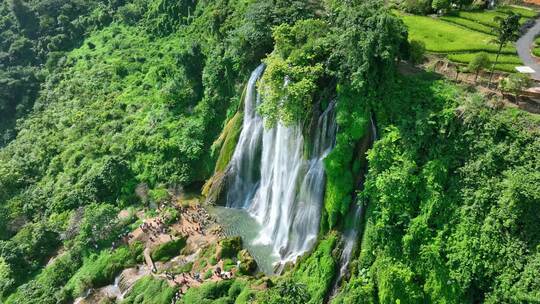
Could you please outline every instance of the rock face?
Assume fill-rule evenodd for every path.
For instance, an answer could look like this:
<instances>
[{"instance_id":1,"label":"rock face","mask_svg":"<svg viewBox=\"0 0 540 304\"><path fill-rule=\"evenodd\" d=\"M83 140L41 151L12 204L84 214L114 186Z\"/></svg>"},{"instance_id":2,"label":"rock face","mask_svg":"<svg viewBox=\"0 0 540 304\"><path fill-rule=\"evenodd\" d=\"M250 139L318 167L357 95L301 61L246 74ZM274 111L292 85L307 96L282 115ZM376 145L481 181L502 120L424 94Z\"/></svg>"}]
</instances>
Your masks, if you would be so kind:
<instances>
[{"instance_id":1,"label":"rock face","mask_svg":"<svg viewBox=\"0 0 540 304\"><path fill-rule=\"evenodd\" d=\"M218 260L226 258L232 258L236 257L237 253L241 251L242 249L242 241L241 237L231 237L223 239L219 243L219 245L216 251L216 259Z\"/></svg>"},{"instance_id":2,"label":"rock face","mask_svg":"<svg viewBox=\"0 0 540 304\"><path fill-rule=\"evenodd\" d=\"M243 274L253 274L257 268L257 264L256 262L249 252L245 249L243 249L238 253L237 257L240 263L239 264L239 271Z\"/></svg>"}]
</instances>

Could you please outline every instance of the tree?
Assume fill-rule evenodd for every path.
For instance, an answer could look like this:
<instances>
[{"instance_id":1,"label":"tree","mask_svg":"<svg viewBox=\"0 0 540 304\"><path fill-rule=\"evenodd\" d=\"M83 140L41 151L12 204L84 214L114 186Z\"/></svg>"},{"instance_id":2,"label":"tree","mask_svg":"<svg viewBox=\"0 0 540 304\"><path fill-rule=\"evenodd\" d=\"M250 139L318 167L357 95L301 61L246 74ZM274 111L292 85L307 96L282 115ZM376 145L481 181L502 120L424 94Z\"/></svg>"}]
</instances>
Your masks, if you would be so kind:
<instances>
[{"instance_id":1,"label":"tree","mask_svg":"<svg viewBox=\"0 0 540 304\"><path fill-rule=\"evenodd\" d=\"M477 54L476 54L471 61L468 66L468 67L471 72L475 72L475 82L476 84L477 80L479 72L489 67L490 61L488 54L485 52L481 52Z\"/></svg>"},{"instance_id":2,"label":"tree","mask_svg":"<svg viewBox=\"0 0 540 304\"><path fill-rule=\"evenodd\" d=\"M14 282L13 278L12 277L12 272L10 266L5 260L3 257L0 257L0 298L2 298L3 293L7 290L8 290L13 286Z\"/></svg>"},{"instance_id":3,"label":"tree","mask_svg":"<svg viewBox=\"0 0 540 304\"><path fill-rule=\"evenodd\" d=\"M437 12L444 12L449 9L451 4L450 0L433 0L431 6L432 4L432 8Z\"/></svg>"},{"instance_id":4,"label":"tree","mask_svg":"<svg viewBox=\"0 0 540 304\"><path fill-rule=\"evenodd\" d=\"M409 54L410 58L410 62L413 64L417 64L422 62L426 51L426 47L424 42L422 41L416 40L412 40L410 43L410 52Z\"/></svg>"},{"instance_id":5,"label":"tree","mask_svg":"<svg viewBox=\"0 0 540 304\"><path fill-rule=\"evenodd\" d=\"M401 8L405 11L409 13L418 14L427 14L431 11L432 5L432 4L431 0L404 0L401 5Z\"/></svg>"},{"instance_id":6,"label":"tree","mask_svg":"<svg viewBox=\"0 0 540 304\"><path fill-rule=\"evenodd\" d=\"M492 66L489 80L488 87L491 85L494 69L498 61L501 52L503 48L510 42L516 41L519 37L520 23L519 24L520 14L512 13L505 18L497 16L494 20L498 23L498 27L495 27L493 31L496 36L494 42L499 45L495 61Z\"/></svg>"},{"instance_id":7,"label":"tree","mask_svg":"<svg viewBox=\"0 0 540 304\"><path fill-rule=\"evenodd\" d=\"M512 93L514 95L516 104L518 101L519 95L524 89L528 88L531 84L531 79L527 75L523 74L513 74L508 77L502 80L500 84L501 90L503 91Z\"/></svg>"}]
</instances>

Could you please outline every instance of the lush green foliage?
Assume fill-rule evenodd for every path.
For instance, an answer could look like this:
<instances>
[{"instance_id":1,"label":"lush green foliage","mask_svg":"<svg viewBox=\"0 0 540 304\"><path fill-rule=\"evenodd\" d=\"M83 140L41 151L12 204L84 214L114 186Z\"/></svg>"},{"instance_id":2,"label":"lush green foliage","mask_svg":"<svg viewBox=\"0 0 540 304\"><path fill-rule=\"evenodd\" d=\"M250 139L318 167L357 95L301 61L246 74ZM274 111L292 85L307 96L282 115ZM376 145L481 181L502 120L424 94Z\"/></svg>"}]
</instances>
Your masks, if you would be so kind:
<instances>
[{"instance_id":1,"label":"lush green foliage","mask_svg":"<svg viewBox=\"0 0 540 304\"><path fill-rule=\"evenodd\" d=\"M53 254L60 242L58 234L53 231L49 225L42 223L29 224L22 228L12 239L5 241L0 241L0 250L2 265L2 273L0 276L0 295L5 295L12 291L14 287L21 283L46 263L49 257Z\"/></svg>"},{"instance_id":2,"label":"lush green foliage","mask_svg":"<svg viewBox=\"0 0 540 304\"><path fill-rule=\"evenodd\" d=\"M310 297L307 290L306 285L296 282L290 279L284 279L286 280L281 280L278 284L262 295L259 301L260 303L277 304L288 304L305 303L309 303Z\"/></svg>"},{"instance_id":3,"label":"lush green foliage","mask_svg":"<svg viewBox=\"0 0 540 304\"><path fill-rule=\"evenodd\" d=\"M171 303L171 300L176 292L176 288L171 288L165 280L157 279L153 278L153 276L148 276L137 281L125 298L124 300L119 303L124 304L167 304Z\"/></svg>"},{"instance_id":4,"label":"lush green foliage","mask_svg":"<svg viewBox=\"0 0 540 304\"><path fill-rule=\"evenodd\" d=\"M309 256L303 260L299 262L299 264L294 270L292 274L292 279L296 282L302 283L306 287L298 287L300 290L296 293L292 293L292 296L303 296L302 288L306 288L309 301L305 301L301 302L311 304L322 303L330 289L334 280L338 263L336 258L334 257L333 252L337 244L338 238L336 234L331 233L321 240L317 246Z\"/></svg>"},{"instance_id":5,"label":"lush green foliage","mask_svg":"<svg viewBox=\"0 0 540 304\"><path fill-rule=\"evenodd\" d=\"M401 17L409 29L409 38L424 41L428 51L440 53L485 51L494 53L497 52L498 46L490 42L495 38L491 35L471 30L446 22L429 17L421 16L403 15ZM516 54L515 47L508 46L502 49L504 54Z\"/></svg>"},{"instance_id":6,"label":"lush green foliage","mask_svg":"<svg viewBox=\"0 0 540 304\"><path fill-rule=\"evenodd\" d=\"M320 303L327 297L336 275L339 233L357 188L361 183L359 146L369 132L370 116L375 116L382 136L369 154L365 189L359 196L367 208L366 223L359 257L354 257L352 275L334 301L338 303L523 303L539 301L540 233L538 228L539 140L538 121L518 111L496 111L485 107L483 97L466 93L444 82L395 76L395 61L417 57L406 40L424 40L427 51L447 53L456 61L471 62L475 53L486 51L491 61L498 49L485 29L489 26L504 29L492 20L494 15L504 17L517 10L529 19L534 13L510 6L493 12L461 12L444 20L418 16L393 16L380 1L213 0L189 1L155 0L98 1L64 0L11 0L0 3L0 56L0 145L8 144L0 150L0 300L9 303L55 303L68 301L90 287L103 286L140 257L141 247L106 250L130 222L118 220L119 210L136 203L159 202L168 198L168 187L197 185L212 173L226 170L242 126L241 93L250 71L266 57L267 70L259 86L266 102L259 109L269 123L301 123L307 136L315 116L335 97L338 129L335 148L325 161L327 177L321 237L313 252L302 258L278 284L260 295L270 303ZM248 281L238 280L204 284L186 294L183 303L249 303L256 292ZM136 283L123 303L170 303L176 289L150 275ZM240 239L226 239L218 246L207 249L193 271L224 258L224 270L234 267L233 258L242 257ZM166 260L180 252L184 239L162 245L153 254L156 260ZM518 63L514 47L503 47L497 68ZM431 11L434 2L428 0L407 0L416 11ZM192 270L193 263L174 270L180 272ZM168 223L179 215L168 210ZM438 1L435 8L447 8L447 3ZM525 20L513 17L514 28ZM470 4L466 0L453 2L459 6Z\"/></svg>"},{"instance_id":7,"label":"lush green foliage","mask_svg":"<svg viewBox=\"0 0 540 304\"><path fill-rule=\"evenodd\" d=\"M20 286L15 293L11 294L9 298L6 299L4 303L9 304L31 304L35 303L54 304L65 300L64 294L60 292L61 289L82 264L79 253L73 253L69 252L63 254L58 257L50 264L41 271L35 278Z\"/></svg>"},{"instance_id":8,"label":"lush green foliage","mask_svg":"<svg viewBox=\"0 0 540 304\"><path fill-rule=\"evenodd\" d=\"M514 47L505 42L502 46L497 41L498 34L501 30L499 19L511 18L515 19L514 33L519 28L519 24L522 24L534 16L536 12L524 8L503 6L492 11L458 11L448 15L435 18L420 16L401 15L401 17L409 28L410 38L425 42L428 51L438 53L446 54L449 59L456 62L469 64L478 53L487 52L490 59L494 64L495 69L507 72L514 72L516 65L523 63L517 55ZM521 18L514 13L525 14ZM497 60L499 49L501 54Z\"/></svg>"},{"instance_id":9,"label":"lush green foliage","mask_svg":"<svg viewBox=\"0 0 540 304\"><path fill-rule=\"evenodd\" d=\"M68 298L73 299L83 295L86 290L92 288L98 288L113 283L114 279L123 269L134 265L141 260L142 248L142 244L136 244L131 247L122 247L113 251L105 250L97 254L90 255L88 258L84 259L83 264L67 283L62 291Z\"/></svg>"},{"instance_id":10,"label":"lush green foliage","mask_svg":"<svg viewBox=\"0 0 540 304\"><path fill-rule=\"evenodd\" d=\"M169 241L160 245L153 250L151 254L153 261L167 261L174 257L179 255L181 251L186 245L186 238L180 238L178 239Z\"/></svg>"},{"instance_id":11,"label":"lush green foliage","mask_svg":"<svg viewBox=\"0 0 540 304\"><path fill-rule=\"evenodd\" d=\"M234 303L239 304L250 303L248 300L252 298L249 287L249 283L244 280L238 279L236 280L232 280L216 282L208 282L203 284L199 287L190 289L182 299L182 303L189 304L221 304Z\"/></svg>"},{"instance_id":12,"label":"lush green foliage","mask_svg":"<svg viewBox=\"0 0 540 304\"><path fill-rule=\"evenodd\" d=\"M12 140L16 136L14 126L16 119L21 118L30 112L37 96L40 85L48 71L49 63L61 58L63 53L80 43L82 38L89 30L105 26L112 21L114 13L121 1L91 0L87 1L75 0L50 0L46 1L28 0L8 0L0 2L0 35L2 42L0 46L0 147Z\"/></svg>"},{"instance_id":13,"label":"lush green foliage","mask_svg":"<svg viewBox=\"0 0 540 304\"><path fill-rule=\"evenodd\" d=\"M487 53L483 52L476 54L470 62L468 66L469 71L475 73L475 81L478 76L479 72L486 69L490 66L490 59Z\"/></svg>"},{"instance_id":14,"label":"lush green foliage","mask_svg":"<svg viewBox=\"0 0 540 304\"><path fill-rule=\"evenodd\" d=\"M517 73L509 76L500 81L500 87L503 92L508 92L515 95L516 99L520 93L524 90L530 87L532 83L532 81L529 76L523 74Z\"/></svg>"},{"instance_id":15,"label":"lush green foliage","mask_svg":"<svg viewBox=\"0 0 540 304\"><path fill-rule=\"evenodd\" d=\"M275 51L265 60L267 68L260 83L260 89L263 94L264 102L259 109L260 113L266 118L267 127L271 127L280 121L286 125L305 121L312 111L313 100L318 89L317 85L323 76L324 68L322 63L323 59L329 55L329 42L326 38L330 27L322 20L304 20L298 22L293 26L281 25L274 29Z\"/></svg>"},{"instance_id":16,"label":"lush green foliage","mask_svg":"<svg viewBox=\"0 0 540 304\"><path fill-rule=\"evenodd\" d=\"M539 160L538 119L514 110L496 111L486 107L484 97L466 93L441 81L401 78L385 98L387 107L378 111L379 126L384 128L383 135L369 154L369 171L362 197L368 207L366 228L355 273L335 303L395 303L398 299L403 303L476 303L518 303L538 301L539 282L531 280L530 273L537 263L540 240L540 231L534 223L538 222L538 203Z\"/></svg>"},{"instance_id":17,"label":"lush green foliage","mask_svg":"<svg viewBox=\"0 0 540 304\"><path fill-rule=\"evenodd\" d=\"M410 45L410 51L409 58L411 63L415 64L422 63L422 60L423 62L426 50L425 42L416 40L411 40Z\"/></svg>"}]
</instances>

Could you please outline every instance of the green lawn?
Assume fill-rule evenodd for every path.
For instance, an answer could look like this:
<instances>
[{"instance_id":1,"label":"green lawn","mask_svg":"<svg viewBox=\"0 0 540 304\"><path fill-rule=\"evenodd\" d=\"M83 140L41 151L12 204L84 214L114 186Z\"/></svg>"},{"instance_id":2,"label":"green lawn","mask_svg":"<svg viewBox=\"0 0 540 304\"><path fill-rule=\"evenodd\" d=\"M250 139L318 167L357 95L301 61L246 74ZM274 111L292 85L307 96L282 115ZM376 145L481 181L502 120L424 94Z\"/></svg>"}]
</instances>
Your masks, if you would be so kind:
<instances>
[{"instance_id":1,"label":"green lawn","mask_svg":"<svg viewBox=\"0 0 540 304\"><path fill-rule=\"evenodd\" d=\"M453 23L460 26L468 28L468 29L480 32L491 35L493 32L493 28L471 20L455 16L441 16L443 17L438 18L447 22Z\"/></svg>"},{"instance_id":2,"label":"green lawn","mask_svg":"<svg viewBox=\"0 0 540 304\"><path fill-rule=\"evenodd\" d=\"M501 12L493 11L459 11L456 16L479 23L489 27L498 27L498 23L494 19L497 17L506 18L507 14ZM523 17L522 20L526 20Z\"/></svg>"},{"instance_id":3,"label":"green lawn","mask_svg":"<svg viewBox=\"0 0 540 304\"><path fill-rule=\"evenodd\" d=\"M402 19L409 28L409 38L412 40L420 40L425 42L427 50L431 52L442 53L471 52L485 51L495 53L497 50L497 45L491 41L495 38L490 35L476 31L471 30L439 19L424 16L402 15ZM516 54L516 49L512 46L508 46L503 49L503 53L510 54Z\"/></svg>"},{"instance_id":4,"label":"green lawn","mask_svg":"<svg viewBox=\"0 0 540 304\"><path fill-rule=\"evenodd\" d=\"M486 11L463 11L437 18L425 16L407 15L398 13L409 29L409 36L411 40L419 40L425 42L427 51L435 53L446 54L449 60L467 65L477 53L483 51L488 53L491 60L495 61L497 46L494 42L493 27L498 25L494 18L498 16L503 18L513 11L523 16L520 22L523 23L537 15L536 11L527 8L511 6L503 6L496 10ZM514 72L514 67L522 63L517 54L514 46L506 46L495 69L508 72ZM536 47L533 51L535 55L540 56L540 48ZM540 46L540 37L536 41Z\"/></svg>"},{"instance_id":5,"label":"green lawn","mask_svg":"<svg viewBox=\"0 0 540 304\"><path fill-rule=\"evenodd\" d=\"M521 59L516 55L508 55L503 54L499 58L498 64L495 67L496 70L507 72L515 72L515 67L521 65L522 63ZM468 64L477 53L459 53L457 54L450 54L447 56L451 61L466 64ZM493 63L495 60L496 54L489 53L488 55Z\"/></svg>"},{"instance_id":6,"label":"green lawn","mask_svg":"<svg viewBox=\"0 0 540 304\"><path fill-rule=\"evenodd\" d=\"M466 63L470 62L477 53L453 53L455 54L450 54L449 53L448 58L453 61L462 63ZM501 54L498 61L500 63L514 64L518 65L522 63L521 59L517 56L515 55L511 55ZM488 55L491 61L494 62L496 57L496 54L492 53L488 53Z\"/></svg>"},{"instance_id":7,"label":"green lawn","mask_svg":"<svg viewBox=\"0 0 540 304\"><path fill-rule=\"evenodd\" d=\"M498 8L497 7L497 11L505 13L515 12L527 18L535 18L538 14L538 12L532 9L524 7L514 6L502 6Z\"/></svg>"}]
</instances>

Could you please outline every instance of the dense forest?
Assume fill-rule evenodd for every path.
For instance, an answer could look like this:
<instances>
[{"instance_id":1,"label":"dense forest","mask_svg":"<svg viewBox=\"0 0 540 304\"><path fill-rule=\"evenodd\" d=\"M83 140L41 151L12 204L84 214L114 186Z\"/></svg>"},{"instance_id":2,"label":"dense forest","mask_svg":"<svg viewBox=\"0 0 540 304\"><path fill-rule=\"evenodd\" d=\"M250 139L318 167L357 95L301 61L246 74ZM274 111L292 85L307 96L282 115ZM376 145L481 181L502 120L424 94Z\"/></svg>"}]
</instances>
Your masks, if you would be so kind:
<instances>
[{"instance_id":1,"label":"dense forest","mask_svg":"<svg viewBox=\"0 0 540 304\"><path fill-rule=\"evenodd\" d=\"M138 242L109 250L117 235L139 227L138 211L151 209L180 192L200 194L204 182L217 180L230 163L242 125L245 88L252 71L263 62L266 69L256 85L263 101L257 109L267 127L299 125L309 148L316 119L335 99L337 132L334 147L324 160L326 181L317 244L279 275L247 274L228 281L209 282L188 290L181 303L540 303L540 116L517 109L501 107L499 97L485 95L470 87L461 86L428 71L407 72L397 68L412 58L407 27L383 0L7 0L0 3L0 269L0 303L71 303L88 289L106 286L124 269L142 263L144 247ZM139 280L120 303L170 303L177 289L149 276ZM339 278L339 265L344 245L341 237L351 225L352 207L362 206L360 231L347 275ZM362 148L368 138L375 140L368 150ZM120 217L119 212L128 210L129 215Z\"/></svg>"}]
</instances>

